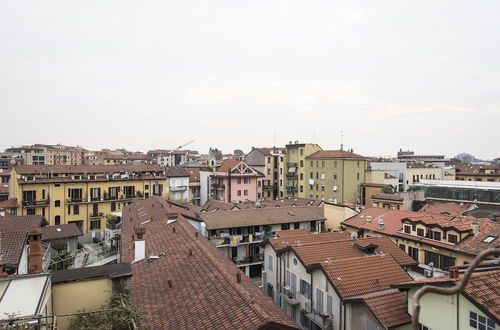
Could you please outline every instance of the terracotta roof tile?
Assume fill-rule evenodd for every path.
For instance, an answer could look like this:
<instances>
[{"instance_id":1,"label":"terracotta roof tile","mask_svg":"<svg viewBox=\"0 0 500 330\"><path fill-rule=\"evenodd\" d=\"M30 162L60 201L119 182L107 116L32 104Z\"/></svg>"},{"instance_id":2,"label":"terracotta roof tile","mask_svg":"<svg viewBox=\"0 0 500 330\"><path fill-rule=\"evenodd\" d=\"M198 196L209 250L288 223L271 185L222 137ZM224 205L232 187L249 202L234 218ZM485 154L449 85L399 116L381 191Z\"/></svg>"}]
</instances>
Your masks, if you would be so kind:
<instances>
[{"instance_id":1,"label":"terracotta roof tile","mask_svg":"<svg viewBox=\"0 0 500 330\"><path fill-rule=\"evenodd\" d=\"M205 223L208 230L261 225L265 225L311 221L318 221L325 220L325 218L311 207L282 207L280 208L263 208L242 210L231 212L211 212L199 213L199 216Z\"/></svg>"},{"instance_id":2,"label":"terracotta roof tile","mask_svg":"<svg viewBox=\"0 0 500 330\"><path fill-rule=\"evenodd\" d=\"M427 203L418 211L423 213L452 214L461 214L466 211L471 207L471 204L463 203L449 202L427 201Z\"/></svg>"},{"instance_id":3,"label":"terracotta roof tile","mask_svg":"<svg viewBox=\"0 0 500 330\"><path fill-rule=\"evenodd\" d=\"M377 291L390 289L392 284L408 281L412 279L394 259L390 256L380 256L376 255L357 258L352 258L335 260L330 263L323 263L324 270L329 279L336 288L342 297L350 297Z\"/></svg>"},{"instance_id":4,"label":"terracotta roof tile","mask_svg":"<svg viewBox=\"0 0 500 330\"><path fill-rule=\"evenodd\" d=\"M130 284L131 299L138 307L148 327L155 329L163 328L188 329L232 329L237 328L256 329L267 326L272 328L275 323L277 328L288 329L298 329L297 325L243 273L241 277L241 284L236 281L236 275L240 270L180 215L173 223L166 224L172 211L166 201L158 197L152 197L123 208L122 262L131 262L134 257L132 236L134 226L142 223L145 229L146 256L161 256L153 262L143 260L132 264L132 276Z\"/></svg>"},{"instance_id":5,"label":"terracotta roof tile","mask_svg":"<svg viewBox=\"0 0 500 330\"><path fill-rule=\"evenodd\" d=\"M47 241L45 240L50 240L80 236L82 235L82 233L75 223L70 223L68 224L64 224L56 226L48 226L42 227L42 240Z\"/></svg>"},{"instance_id":6,"label":"terracotta roof tile","mask_svg":"<svg viewBox=\"0 0 500 330\"><path fill-rule=\"evenodd\" d=\"M17 198L13 197L15 198L13 198L0 202L0 208L17 208L18 206Z\"/></svg>"},{"instance_id":7,"label":"terracotta roof tile","mask_svg":"<svg viewBox=\"0 0 500 330\"><path fill-rule=\"evenodd\" d=\"M403 202L404 199L399 195L397 194L379 193L372 196L372 199L382 200L386 200L399 202Z\"/></svg>"},{"instance_id":8,"label":"terracotta roof tile","mask_svg":"<svg viewBox=\"0 0 500 330\"><path fill-rule=\"evenodd\" d=\"M403 325L411 322L411 317L408 312L408 308L406 302L406 293L394 290L372 294L363 297L363 300L369 308L386 328L389 328Z\"/></svg>"}]
</instances>

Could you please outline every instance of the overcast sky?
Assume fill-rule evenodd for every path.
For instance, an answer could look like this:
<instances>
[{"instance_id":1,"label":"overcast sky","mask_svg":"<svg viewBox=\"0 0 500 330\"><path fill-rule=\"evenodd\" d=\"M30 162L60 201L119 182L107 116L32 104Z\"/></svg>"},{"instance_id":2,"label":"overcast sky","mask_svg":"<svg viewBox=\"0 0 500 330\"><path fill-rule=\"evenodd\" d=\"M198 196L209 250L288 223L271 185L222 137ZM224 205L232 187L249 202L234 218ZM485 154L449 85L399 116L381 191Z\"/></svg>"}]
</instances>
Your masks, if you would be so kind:
<instances>
[{"instance_id":1,"label":"overcast sky","mask_svg":"<svg viewBox=\"0 0 500 330\"><path fill-rule=\"evenodd\" d=\"M38 143L78 145L91 149L124 147L128 149L145 151L155 148L171 148L196 139L189 147L205 154L211 145L229 153L238 147L247 152L251 146L285 145L289 141L316 142L326 149L339 148L342 129L346 147L366 156L394 155L399 148L410 149L418 153L437 153L453 156L461 152L469 152L480 158L500 157L500 1L399 1L271 1L62 1L4 1L0 5L0 149L17 145Z\"/></svg>"}]
</instances>

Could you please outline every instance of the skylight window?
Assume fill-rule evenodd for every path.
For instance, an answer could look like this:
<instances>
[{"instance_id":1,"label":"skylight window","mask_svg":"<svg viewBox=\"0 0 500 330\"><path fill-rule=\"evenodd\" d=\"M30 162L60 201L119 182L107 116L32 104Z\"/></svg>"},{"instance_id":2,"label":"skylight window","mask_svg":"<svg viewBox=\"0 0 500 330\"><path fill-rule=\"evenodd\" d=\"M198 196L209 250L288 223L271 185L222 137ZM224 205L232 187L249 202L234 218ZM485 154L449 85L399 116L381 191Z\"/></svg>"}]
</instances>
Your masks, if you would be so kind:
<instances>
[{"instance_id":1,"label":"skylight window","mask_svg":"<svg viewBox=\"0 0 500 330\"><path fill-rule=\"evenodd\" d=\"M498 236L492 235L488 235L483 241L483 242L488 243L490 243L494 241L497 237Z\"/></svg>"}]
</instances>

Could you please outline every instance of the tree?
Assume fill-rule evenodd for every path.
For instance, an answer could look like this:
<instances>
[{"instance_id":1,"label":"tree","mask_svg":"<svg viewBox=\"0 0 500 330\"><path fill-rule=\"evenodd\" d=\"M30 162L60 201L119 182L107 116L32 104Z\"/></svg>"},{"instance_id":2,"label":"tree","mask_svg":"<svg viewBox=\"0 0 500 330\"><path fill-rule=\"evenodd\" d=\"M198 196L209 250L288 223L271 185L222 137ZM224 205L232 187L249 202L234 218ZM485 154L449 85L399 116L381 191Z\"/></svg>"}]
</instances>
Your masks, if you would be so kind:
<instances>
[{"instance_id":1,"label":"tree","mask_svg":"<svg viewBox=\"0 0 500 330\"><path fill-rule=\"evenodd\" d=\"M69 328L77 330L100 329L110 329L119 330L132 329L132 323L134 323L139 330L143 328L140 318L140 314L136 307L132 303L128 294L122 293L117 293L112 296L109 304L104 306L102 311L98 311L93 313L81 314L76 316L71 319Z\"/></svg>"}]
</instances>

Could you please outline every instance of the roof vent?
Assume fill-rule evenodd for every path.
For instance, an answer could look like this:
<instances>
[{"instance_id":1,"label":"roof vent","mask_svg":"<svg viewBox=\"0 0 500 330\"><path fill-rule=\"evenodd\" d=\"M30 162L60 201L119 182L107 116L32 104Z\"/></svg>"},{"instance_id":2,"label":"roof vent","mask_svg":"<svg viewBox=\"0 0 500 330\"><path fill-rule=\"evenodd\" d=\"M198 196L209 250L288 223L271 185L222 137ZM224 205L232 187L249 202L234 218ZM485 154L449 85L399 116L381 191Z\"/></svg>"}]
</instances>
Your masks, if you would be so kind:
<instances>
[{"instance_id":1,"label":"roof vent","mask_svg":"<svg viewBox=\"0 0 500 330\"><path fill-rule=\"evenodd\" d=\"M288 214L291 216L295 216L294 212L290 211L288 211Z\"/></svg>"},{"instance_id":2,"label":"roof vent","mask_svg":"<svg viewBox=\"0 0 500 330\"><path fill-rule=\"evenodd\" d=\"M384 230L385 226L384 225L384 221L381 217L379 220L378 218L378 222L379 230Z\"/></svg>"},{"instance_id":3,"label":"roof vent","mask_svg":"<svg viewBox=\"0 0 500 330\"><path fill-rule=\"evenodd\" d=\"M236 282L241 283L241 272L239 272L236 274L237 280L238 281Z\"/></svg>"},{"instance_id":4,"label":"roof vent","mask_svg":"<svg viewBox=\"0 0 500 330\"><path fill-rule=\"evenodd\" d=\"M159 259L159 256L150 256L148 259L148 263L151 263L156 260Z\"/></svg>"},{"instance_id":5,"label":"roof vent","mask_svg":"<svg viewBox=\"0 0 500 330\"><path fill-rule=\"evenodd\" d=\"M171 280L167 280L167 282L168 288L172 288L172 281Z\"/></svg>"}]
</instances>

